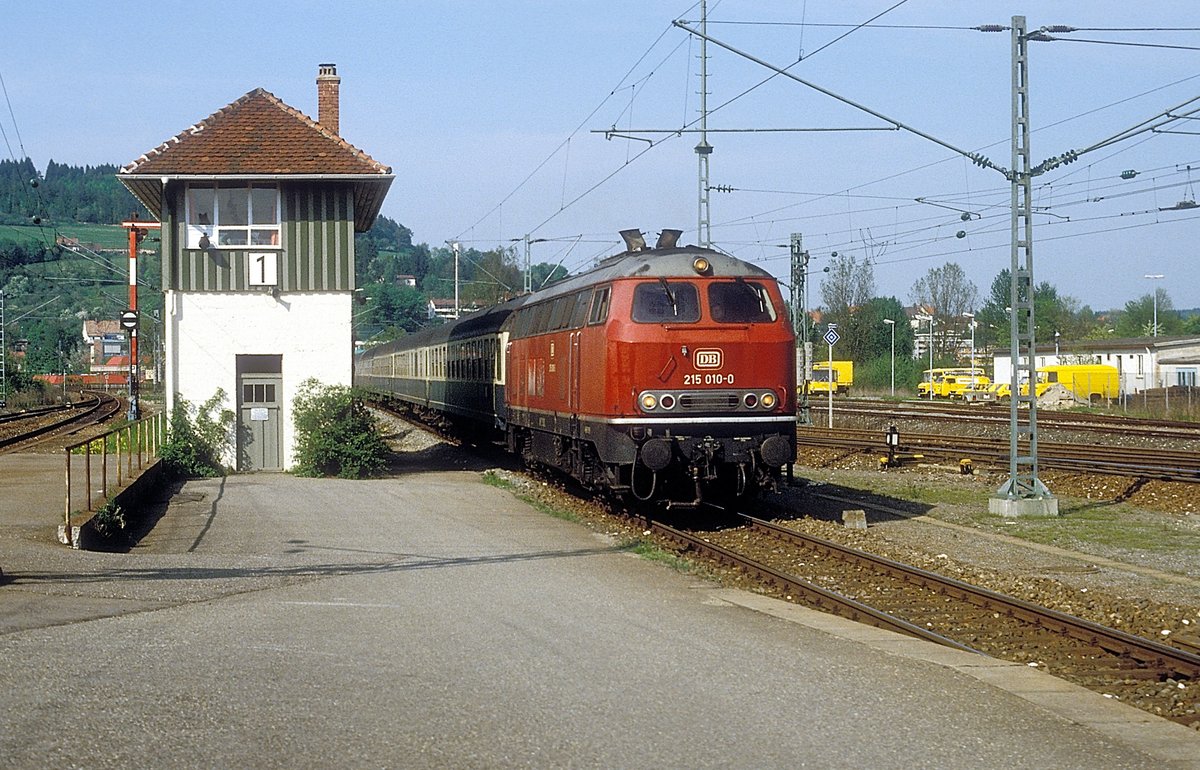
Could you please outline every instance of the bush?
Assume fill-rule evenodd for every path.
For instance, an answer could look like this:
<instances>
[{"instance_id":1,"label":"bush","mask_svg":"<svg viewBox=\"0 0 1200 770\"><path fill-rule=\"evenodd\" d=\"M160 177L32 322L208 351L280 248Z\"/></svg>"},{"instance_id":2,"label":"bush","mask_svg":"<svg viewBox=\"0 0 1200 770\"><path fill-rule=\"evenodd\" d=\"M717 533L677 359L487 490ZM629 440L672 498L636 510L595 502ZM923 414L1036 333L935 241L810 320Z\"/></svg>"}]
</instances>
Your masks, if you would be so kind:
<instances>
[{"instance_id":1,"label":"bush","mask_svg":"<svg viewBox=\"0 0 1200 770\"><path fill-rule=\"evenodd\" d=\"M293 416L296 432L296 454L293 472L302 476L335 476L343 478L360 478L377 475L385 468L390 451L379 430L375 420L364 404L360 394L346 386L326 386L311 378L301 384L299 392L293 403Z\"/></svg>"},{"instance_id":2,"label":"bush","mask_svg":"<svg viewBox=\"0 0 1200 770\"><path fill-rule=\"evenodd\" d=\"M178 398L172 411L167 438L160 452L165 472L173 478L213 477L223 475L227 470L221 462L221 457L230 445L231 427L234 420L233 412L227 409L221 410L214 419L213 414L225 400L227 394L219 388L215 394L192 414L194 408L185 400Z\"/></svg>"}]
</instances>

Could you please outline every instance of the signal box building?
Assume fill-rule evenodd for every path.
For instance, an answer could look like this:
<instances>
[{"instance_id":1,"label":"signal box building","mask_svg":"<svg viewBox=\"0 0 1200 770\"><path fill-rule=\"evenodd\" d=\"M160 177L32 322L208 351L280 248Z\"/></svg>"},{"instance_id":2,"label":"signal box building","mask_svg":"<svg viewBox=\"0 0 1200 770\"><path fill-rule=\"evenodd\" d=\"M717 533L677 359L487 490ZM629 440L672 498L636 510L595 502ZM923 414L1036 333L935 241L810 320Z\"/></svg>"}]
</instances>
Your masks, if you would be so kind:
<instances>
[{"instance_id":1,"label":"signal box building","mask_svg":"<svg viewBox=\"0 0 1200 770\"><path fill-rule=\"evenodd\" d=\"M317 78L318 116L316 122L262 89L253 90L123 167L118 177L161 223L162 282L165 295L165 385L169 410L181 399L196 407L223 393L222 407L237 414L232 454L225 461L240 470L286 470L292 465L294 438L291 404L301 383L312 377L327 385L351 385L353 347L351 321L355 281L354 234L371 228L393 179L391 169L344 141L339 134L339 79L334 65L322 64Z\"/></svg>"}]
</instances>

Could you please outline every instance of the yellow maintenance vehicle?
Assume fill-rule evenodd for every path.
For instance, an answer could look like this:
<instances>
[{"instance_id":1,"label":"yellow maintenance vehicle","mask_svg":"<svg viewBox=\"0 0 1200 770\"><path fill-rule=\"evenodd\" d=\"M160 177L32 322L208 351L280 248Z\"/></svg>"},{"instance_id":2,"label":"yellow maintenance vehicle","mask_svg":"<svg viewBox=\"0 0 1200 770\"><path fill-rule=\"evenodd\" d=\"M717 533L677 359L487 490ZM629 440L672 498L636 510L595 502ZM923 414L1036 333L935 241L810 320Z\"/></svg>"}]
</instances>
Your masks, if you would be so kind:
<instances>
[{"instance_id":1,"label":"yellow maintenance vehicle","mask_svg":"<svg viewBox=\"0 0 1200 770\"><path fill-rule=\"evenodd\" d=\"M853 383L853 361L845 360L816 362L812 365L811 378L808 383L808 391L810 395L821 393L847 394Z\"/></svg>"},{"instance_id":2,"label":"yellow maintenance vehicle","mask_svg":"<svg viewBox=\"0 0 1200 770\"><path fill-rule=\"evenodd\" d=\"M1093 403L1118 398L1120 390L1118 370L1114 366L1095 364L1066 364L1062 365L1048 365L1038 369L1035 395L1039 398L1057 383L1061 385L1081 400ZM1009 398L1011 388L1008 382L998 382L992 384L990 388L997 400ZM1027 382L1021 384L1021 395L1028 395L1029 391Z\"/></svg>"},{"instance_id":3,"label":"yellow maintenance vehicle","mask_svg":"<svg viewBox=\"0 0 1200 770\"><path fill-rule=\"evenodd\" d=\"M937 398L983 400L975 394L985 392L991 381L984 374L982 369L965 367L925 369L922 382L918 383L917 389L918 397L927 399L931 397Z\"/></svg>"}]
</instances>

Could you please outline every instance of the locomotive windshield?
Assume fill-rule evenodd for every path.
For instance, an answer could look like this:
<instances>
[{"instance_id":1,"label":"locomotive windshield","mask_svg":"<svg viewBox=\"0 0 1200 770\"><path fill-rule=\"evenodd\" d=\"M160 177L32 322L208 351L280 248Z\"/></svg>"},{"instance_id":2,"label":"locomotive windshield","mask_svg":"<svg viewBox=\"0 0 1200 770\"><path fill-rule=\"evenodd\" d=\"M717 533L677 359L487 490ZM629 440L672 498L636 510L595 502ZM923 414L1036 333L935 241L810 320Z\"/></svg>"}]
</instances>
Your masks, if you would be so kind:
<instances>
[{"instance_id":1,"label":"locomotive windshield","mask_svg":"<svg viewBox=\"0 0 1200 770\"><path fill-rule=\"evenodd\" d=\"M690 283L676 282L669 283L663 278L658 282L641 283L636 286L633 300L632 317L635 322L644 323L689 323L698 321L700 317L698 293L695 285Z\"/></svg>"},{"instance_id":2,"label":"locomotive windshield","mask_svg":"<svg viewBox=\"0 0 1200 770\"><path fill-rule=\"evenodd\" d=\"M762 284L747 281L740 279L733 281L718 282L708 285L708 299L712 320L719 323L769 323L777 318L767 290Z\"/></svg>"}]
</instances>

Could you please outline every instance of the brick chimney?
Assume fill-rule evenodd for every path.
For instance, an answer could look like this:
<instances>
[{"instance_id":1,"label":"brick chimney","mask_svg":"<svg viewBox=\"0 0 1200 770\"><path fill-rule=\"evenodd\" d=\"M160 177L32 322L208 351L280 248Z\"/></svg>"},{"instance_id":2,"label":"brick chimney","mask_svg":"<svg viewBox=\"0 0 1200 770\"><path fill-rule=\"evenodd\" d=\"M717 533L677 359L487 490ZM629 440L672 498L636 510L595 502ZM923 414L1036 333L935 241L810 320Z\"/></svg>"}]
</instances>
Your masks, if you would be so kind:
<instances>
[{"instance_id":1,"label":"brick chimney","mask_svg":"<svg viewBox=\"0 0 1200 770\"><path fill-rule=\"evenodd\" d=\"M318 117L317 122L323 127L335 134L340 136L339 121L339 91L340 79L336 71L336 64L330 63L321 63L319 67L319 72L316 80L318 101Z\"/></svg>"}]
</instances>

